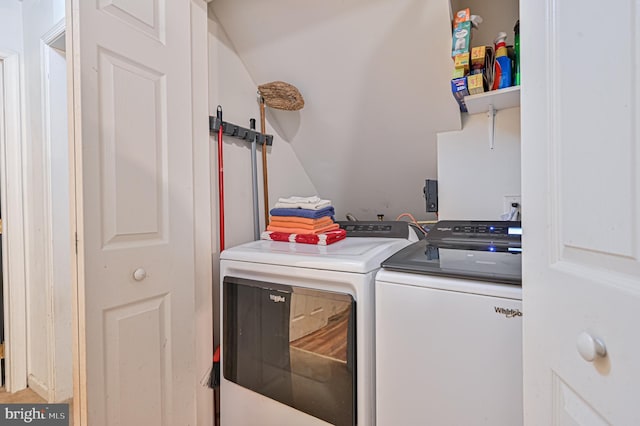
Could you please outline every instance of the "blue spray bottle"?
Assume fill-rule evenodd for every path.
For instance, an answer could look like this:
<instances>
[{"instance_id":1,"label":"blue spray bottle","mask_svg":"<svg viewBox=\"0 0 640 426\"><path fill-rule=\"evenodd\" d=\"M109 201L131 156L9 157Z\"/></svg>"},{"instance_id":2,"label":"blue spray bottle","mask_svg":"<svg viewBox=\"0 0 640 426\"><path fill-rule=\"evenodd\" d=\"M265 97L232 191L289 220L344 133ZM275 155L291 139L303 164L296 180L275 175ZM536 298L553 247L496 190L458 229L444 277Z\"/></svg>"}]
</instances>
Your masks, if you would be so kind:
<instances>
[{"instance_id":1,"label":"blue spray bottle","mask_svg":"<svg viewBox=\"0 0 640 426\"><path fill-rule=\"evenodd\" d=\"M503 32L499 32L494 42L496 55L494 65L494 81L492 89L493 90L505 88L511 86L511 59L507 56L506 40L507 34Z\"/></svg>"}]
</instances>

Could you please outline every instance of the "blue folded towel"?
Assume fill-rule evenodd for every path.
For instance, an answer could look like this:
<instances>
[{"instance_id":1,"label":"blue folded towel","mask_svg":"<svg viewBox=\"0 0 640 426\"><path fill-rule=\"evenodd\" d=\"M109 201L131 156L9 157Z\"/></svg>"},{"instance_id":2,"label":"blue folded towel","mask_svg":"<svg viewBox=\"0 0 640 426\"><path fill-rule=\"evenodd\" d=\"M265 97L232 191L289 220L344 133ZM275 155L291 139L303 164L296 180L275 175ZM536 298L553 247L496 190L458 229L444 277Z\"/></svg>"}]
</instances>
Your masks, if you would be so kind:
<instances>
[{"instance_id":1,"label":"blue folded towel","mask_svg":"<svg viewBox=\"0 0 640 426\"><path fill-rule=\"evenodd\" d=\"M330 206L319 210L313 210L298 208L275 208L270 211L271 216L294 216L315 219L325 217L327 216L332 217L335 215L334 206Z\"/></svg>"}]
</instances>

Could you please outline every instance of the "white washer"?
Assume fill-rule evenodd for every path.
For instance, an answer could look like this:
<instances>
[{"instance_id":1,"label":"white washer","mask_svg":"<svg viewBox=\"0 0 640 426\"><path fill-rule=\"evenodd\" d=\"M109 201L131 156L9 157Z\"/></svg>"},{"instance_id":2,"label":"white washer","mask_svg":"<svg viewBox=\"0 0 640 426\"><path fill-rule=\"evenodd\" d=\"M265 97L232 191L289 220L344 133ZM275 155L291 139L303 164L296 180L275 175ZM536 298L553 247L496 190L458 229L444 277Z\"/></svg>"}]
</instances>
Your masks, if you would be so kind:
<instances>
[{"instance_id":1,"label":"white washer","mask_svg":"<svg viewBox=\"0 0 640 426\"><path fill-rule=\"evenodd\" d=\"M523 421L522 394L522 311L520 286L472 280L393 271L381 269L376 276L376 373L377 383L376 416L379 425L473 425L512 426L521 425Z\"/></svg>"},{"instance_id":2,"label":"white washer","mask_svg":"<svg viewBox=\"0 0 640 426\"><path fill-rule=\"evenodd\" d=\"M221 306L222 310L220 415L222 426L285 425L298 426L331 424L335 411L351 408L352 416L334 421L338 424L346 424L375 425L374 288L375 275L382 261L410 243L409 239L391 238L349 237L342 241L326 246L264 241L256 241L226 250L221 254ZM320 325L338 311L345 297L356 302L350 305L349 330L345 335L355 337L345 350L350 360L341 364L328 355L329 365L308 365L294 372L282 372L300 362L299 357L311 354L316 359L324 358L308 349L289 349L292 341L300 342L307 333L297 325L311 323L319 318ZM341 373L355 371L353 391L344 400L326 402L335 397L333 390L346 388L332 382L332 371L337 364ZM273 391L268 385L282 382L287 384ZM261 319L247 317L260 310ZM309 390L299 392L297 387L309 385ZM332 404L339 404L338 408L326 409ZM275 392L275 397L262 395Z\"/></svg>"}]
</instances>

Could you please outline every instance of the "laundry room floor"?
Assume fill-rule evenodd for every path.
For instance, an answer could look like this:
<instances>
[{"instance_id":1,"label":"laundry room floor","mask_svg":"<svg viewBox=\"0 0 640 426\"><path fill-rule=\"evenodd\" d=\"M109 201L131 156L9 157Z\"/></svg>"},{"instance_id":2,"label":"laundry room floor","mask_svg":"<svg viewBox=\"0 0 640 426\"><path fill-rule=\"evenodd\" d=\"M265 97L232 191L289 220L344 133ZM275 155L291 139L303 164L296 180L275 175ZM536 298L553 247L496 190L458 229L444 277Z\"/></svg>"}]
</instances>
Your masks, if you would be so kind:
<instances>
[{"instance_id":1,"label":"laundry room floor","mask_svg":"<svg viewBox=\"0 0 640 426\"><path fill-rule=\"evenodd\" d=\"M0 388L0 403L4 404L13 403L45 403L47 402L29 388L14 393L10 393L6 392L4 388Z\"/></svg>"}]
</instances>

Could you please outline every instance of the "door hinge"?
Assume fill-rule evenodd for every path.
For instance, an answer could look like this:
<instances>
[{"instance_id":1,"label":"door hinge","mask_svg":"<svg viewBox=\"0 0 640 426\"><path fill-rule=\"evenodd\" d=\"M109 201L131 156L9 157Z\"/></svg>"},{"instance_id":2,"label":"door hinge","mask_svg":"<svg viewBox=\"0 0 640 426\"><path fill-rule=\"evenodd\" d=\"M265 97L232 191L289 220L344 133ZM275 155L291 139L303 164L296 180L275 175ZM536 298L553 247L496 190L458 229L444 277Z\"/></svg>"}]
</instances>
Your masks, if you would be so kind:
<instances>
[{"instance_id":1,"label":"door hinge","mask_svg":"<svg viewBox=\"0 0 640 426\"><path fill-rule=\"evenodd\" d=\"M77 256L78 253L78 239L77 232L75 232L75 250Z\"/></svg>"},{"instance_id":2,"label":"door hinge","mask_svg":"<svg viewBox=\"0 0 640 426\"><path fill-rule=\"evenodd\" d=\"M1 344L0 342L0 360L5 358L4 343L3 341Z\"/></svg>"},{"instance_id":3,"label":"door hinge","mask_svg":"<svg viewBox=\"0 0 640 426\"><path fill-rule=\"evenodd\" d=\"M0 221L0 236L3 232L3 222L1 218Z\"/></svg>"}]
</instances>

